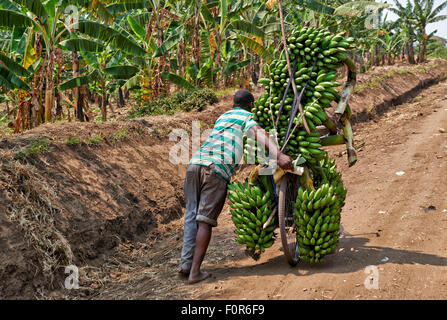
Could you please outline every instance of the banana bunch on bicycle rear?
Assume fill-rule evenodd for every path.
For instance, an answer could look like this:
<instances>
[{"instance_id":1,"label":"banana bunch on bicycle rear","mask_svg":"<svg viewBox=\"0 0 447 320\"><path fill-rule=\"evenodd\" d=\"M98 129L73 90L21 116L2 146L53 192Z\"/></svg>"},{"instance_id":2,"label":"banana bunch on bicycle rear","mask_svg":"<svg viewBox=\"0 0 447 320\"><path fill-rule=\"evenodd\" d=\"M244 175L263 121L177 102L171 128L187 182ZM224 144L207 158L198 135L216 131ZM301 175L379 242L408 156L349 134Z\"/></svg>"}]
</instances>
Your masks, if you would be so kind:
<instances>
[{"instance_id":1,"label":"banana bunch on bicycle rear","mask_svg":"<svg viewBox=\"0 0 447 320\"><path fill-rule=\"evenodd\" d=\"M236 227L237 242L240 244L245 244L247 248L247 252L256 260L259 258L260 254L273 245L275 235L274 231L277 227L277 222L275 217L268 219L272 213L273 196L273 191L254 184L249 184L247 180L243 185L240 181L229 184L229 193L228 197L231 202L230 206L231 208L232 220Z\"/></svg>"},{"instance_id":2,"label":"banana bunch on bicycle rear","mask_svg":"<svg viewBox=\"0 0 447 320\"><path fill-rule=\"evenodd\" d=\"M335 162L330 160L327 155L319 164L323 170L325 170L324 178L319 181L315 178L314 183L318 183L317 187L313 190L300 187L298 192L298 196L294 205L295 223L297 227L297 240L299 245L300 259L307 262L314 263L322 262L324 257L329 254L335 253L338 245L340 222L340 215L346 195L346 191L341 180L341 176L336 169Z\"/></svg>"},{"instance_id":3,"label":"banana bunch on bicycle rear","mask_svg":"<svg viewBox=\"0 0 447 320\"><path fill-rule=\"evenodd\" d=\"M276 128L279 144L282 146L286 140L286 135L289 130L290 136L289 141L284 152L294 158L302 155L309 163L314 165L325 155L321 147L317 126L324 126L328 124L329 117L324 110L331 107L331 102L336 100L339 95L337 89L341 85L337 80L337 69L344 65L346 58L345 53L353 47L354 38L344 38L342 34L334 34L322 27L297 27L287 40L289 54L293 75L290 76L284 52L280 56L279 60L275 60L269 65L265 65L265 73L268 78L259 79L258 83L264 84L265 94L257 100L253 109L254 119L267 131ZM291 114L298 104L302 105L305 118L311 133L307 134L304 130L304 124L299 114ZM295 82L298 95L304 90L300 101L296 95L291 85L292 76ZM291 131L290 123L297 126L297 130Z\"/></svg>"}]
</instances>

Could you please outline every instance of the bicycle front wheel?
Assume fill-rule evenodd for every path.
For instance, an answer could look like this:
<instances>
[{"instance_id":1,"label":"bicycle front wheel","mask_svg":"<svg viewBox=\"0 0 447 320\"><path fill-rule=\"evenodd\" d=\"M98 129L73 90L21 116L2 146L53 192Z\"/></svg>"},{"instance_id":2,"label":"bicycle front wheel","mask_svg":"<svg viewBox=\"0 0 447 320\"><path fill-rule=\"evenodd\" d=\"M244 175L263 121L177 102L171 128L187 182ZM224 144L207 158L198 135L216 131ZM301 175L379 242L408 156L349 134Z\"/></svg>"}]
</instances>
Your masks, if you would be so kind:
<instances>
[{"instance_id":1,"label":"bicycle front wheel","mask_svg":"<svg viewBox=\"0 0 447 320\"><path fill-rule=\"evenodd\" d=\"M281 239L285 257L291 266L295 266L299 260L299 249L296 236L296 226L294 222L294 205L298 192L298 176L289 173L284 175L282 179L279 192L278 207L278 215Z\"/></svg>"}]
</instances>

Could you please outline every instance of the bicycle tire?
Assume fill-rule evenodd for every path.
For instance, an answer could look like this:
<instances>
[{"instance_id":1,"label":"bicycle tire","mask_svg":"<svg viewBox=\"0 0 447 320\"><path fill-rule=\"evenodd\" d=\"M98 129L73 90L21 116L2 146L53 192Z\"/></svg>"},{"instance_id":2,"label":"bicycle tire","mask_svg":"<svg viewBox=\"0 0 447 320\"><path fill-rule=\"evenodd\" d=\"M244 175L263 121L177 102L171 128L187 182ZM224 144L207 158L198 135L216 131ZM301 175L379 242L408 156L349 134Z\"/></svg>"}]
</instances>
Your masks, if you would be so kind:
<instances>
[{"instance_id":1,"label":"bicycle tire","mask_svg":"<svg viewBox=\"0 0 447 320\"><path fill-rule=\"evenodd\" d=\"M278 207L278 213L281 241L286 259L291 266L295 266L299 260L299 253L294 224L294 218L293 205L296 200L298 189L296 176L291 174L285 174L282 179L279 192ZM293 236L293 240L289 239Z\"/></svg>"}]
</instances>

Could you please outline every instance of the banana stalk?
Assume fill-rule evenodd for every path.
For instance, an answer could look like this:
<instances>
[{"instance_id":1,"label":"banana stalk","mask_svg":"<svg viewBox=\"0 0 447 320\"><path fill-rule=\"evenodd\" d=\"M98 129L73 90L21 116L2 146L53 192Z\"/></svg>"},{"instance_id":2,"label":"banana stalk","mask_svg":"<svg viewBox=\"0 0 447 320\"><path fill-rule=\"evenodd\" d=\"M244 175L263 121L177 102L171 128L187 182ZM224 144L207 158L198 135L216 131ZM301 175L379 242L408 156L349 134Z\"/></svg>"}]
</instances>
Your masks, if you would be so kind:
<instances>
[{"instance_id":1,"label":"banana stalk","mask_svg":"<svg viewBox=\"0 0 447 320\"><path fill-rule=\"evenodd\" d=\"M327 120L323 122L323 125L333 134L337 134L338 132L338 130L336 126L332 120L331 119L327 119Z\"/></svg>"},{"instance_id":2,"label":"banana stalk","mask_svg":"<svg viewBox=\"0 0 447 320\"><path fill-rule=\"evenodd\" d=\"M262 227L262 229L266 229L270 224L277 211L278 207L276 205L275 207L272 211L272 212L267 220Z\"/></svg>"},{"instance_id":3,"label":"banana stalk","mask_svg":"<svg viewBox=\"0 0 447 320\"><path fill-rule=\"evenodd\" d=\"M282 36L282 41L284 46L286 59L288 67L289 74L291 79L292 87L293 88L295 97L299 96L298 95L298 92L295 81L294 77L294 73L292 73L292 69L289 56L286 37L285 33L284 18L283 16L282 1L280 0L278 2L280 16L280 20ZM298 106L303 124L305 129L308 134L311 132L306 120L303 109L300 103L299 102Z\"/></svg>"},{"instance_id":4,"label":"banana stalk","mask_svg":"<svg viewBox=\"0 0 447 320\"><path fill-rule=\"evenodd\" d=\"M281 104L281 105L278 111L278 115L276 121L275 128L279 127L278 126L279 120L282 113L282 112L286 98L288 92L292 83L293 76L290 76L289 79L287 86L282 99ZM295 73L295 65L292 69L291 75ZM287 50L287 49L288 48L284 49Z\"/></svg>"},{"instance_id":5,"label":"banana stalk","mask_svg":"<svg viewBox=\"0 0 447 320\"><path fill-rule=\"evenodd\" d=\"M352 60L346 58L342 60L347 67L348 69L348 78L344 86L338 105L335 110L335 114L340 116L343 115L347 106L347 103L353 91L354 87L356 83L356 69L354 64Z\"/></svg>"},{"instance_id":6,"label":"banana stalk","mask_svg":"<svg viewBox=\"0 0 447 320\"><path fill-rule=\"evenodd\" d=\"M357 157L355 148L353 146L353 136L352 127L350 122L351 114L351 110L348 104L341 119L341 121L343 125L343 130L347 148L348 162L349 167L353 166L357 161Z\"/></svg>"},{"instance_id":7,"label":"banana stalk","mask_svg":"<svg viewBox=\"0 0 447 320\"><path fill-rule=\"evenodd\" d=\"M353 136L352 127L349 119L345 119L344 121L343 119L343 126L344 136L346 140L347 151L348 157L348 163L349 167L353 166L357 161L357 157L355 148L353 146Z\"/></svg>"},{"instance_id":8,"label":"banana stalk","mask_svg":"<svg viewBox=\"0 0 447 320\"><path fill-rule=\"evenodd\" d=\"M315 190L315 189L309 168L305 167L304 168L302 176L301 174L301 178L300 182L302 186L306 188L310 188L311 190Z\"/></svg>"},{"instance_id":9,"label":"banana stalk","mask_svg":"<svg viewBox=\"0 0 447 320\"><path fill-rule=\"evenodd\" d=\"M345 137L345 136L341 134L336 134L338 135L331 135L321 138L321 142L320 142L322 146L331 146L344 144L346 142Z\"/></svg>"},{"instance_id":10,"label":"banana stalk","mask_svg":"<svg viewBox=\"0 0 447 320\"><path fill-rule=\"evenodd\" d=\"M255 184L258 178L259 174L259 170L262 166L263 165L259 165L257 166L251 170L248 178L249 184Z\"/></svg>"}]
</instances>

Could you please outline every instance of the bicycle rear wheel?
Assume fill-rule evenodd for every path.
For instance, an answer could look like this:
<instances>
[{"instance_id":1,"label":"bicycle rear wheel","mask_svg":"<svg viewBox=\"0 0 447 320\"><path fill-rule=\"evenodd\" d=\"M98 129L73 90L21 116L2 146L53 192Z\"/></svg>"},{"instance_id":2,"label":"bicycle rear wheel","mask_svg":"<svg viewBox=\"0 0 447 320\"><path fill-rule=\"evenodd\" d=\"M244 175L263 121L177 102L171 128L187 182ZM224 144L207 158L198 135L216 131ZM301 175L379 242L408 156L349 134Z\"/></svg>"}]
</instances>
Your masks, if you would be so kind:
<instances>
[{"instance_id":1,"label":"bicycle rear wheel","mask_svg":"<svg viewBox=\"0 0 447 320\"><path fill-rule=\"evenodd\" d=\"M298 176L289 173L284 175L282 179L279 192L278 207L278 214L281 240L285 256L288 262L291 266L295 266L299 260L299 249L296 237L296 226L294 222L294 206L298 192Z\"/></svg>"}]
</instances>

